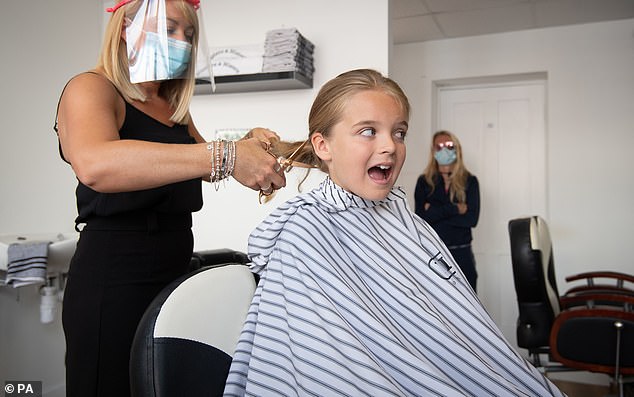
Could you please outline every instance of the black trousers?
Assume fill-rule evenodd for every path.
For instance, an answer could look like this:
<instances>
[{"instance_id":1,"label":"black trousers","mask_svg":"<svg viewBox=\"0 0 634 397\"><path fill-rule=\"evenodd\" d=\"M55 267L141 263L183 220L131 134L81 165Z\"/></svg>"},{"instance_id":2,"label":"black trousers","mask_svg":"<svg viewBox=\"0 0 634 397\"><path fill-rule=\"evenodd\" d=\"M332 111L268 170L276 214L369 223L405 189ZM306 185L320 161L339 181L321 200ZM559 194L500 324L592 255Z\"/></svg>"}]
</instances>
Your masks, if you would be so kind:
<instances>
[{"instance_id":1,"label":"black trousers","mask_svg":"<svg viewBox=\"0 0 634 397\"><path fill-rule=\"evenodd\" d=\"M93 230L87 227L81 233L75 254L71 262L64 297L62 319L66 342L66 381L67 397L115 396L120 397L130 396L129 367L130 348L137 326L145 310L151 301L167 284L186 273L193 252L193 239L191 229L142 231L136 230Z\"/></svg>"},{"instance_id":2,"label":"black trousers","mask_svg":"<svg viewBox=\"0 0 634 397\"><path fill-rule=\"evenodd\" d=\"M469 246L460 248L450 249L452 255L464 274L467 280L473 289L473 290L477 292L477 279L478 275L476 270L476 266L475 259L471 246Z\"/></svg>"}]
</instances>

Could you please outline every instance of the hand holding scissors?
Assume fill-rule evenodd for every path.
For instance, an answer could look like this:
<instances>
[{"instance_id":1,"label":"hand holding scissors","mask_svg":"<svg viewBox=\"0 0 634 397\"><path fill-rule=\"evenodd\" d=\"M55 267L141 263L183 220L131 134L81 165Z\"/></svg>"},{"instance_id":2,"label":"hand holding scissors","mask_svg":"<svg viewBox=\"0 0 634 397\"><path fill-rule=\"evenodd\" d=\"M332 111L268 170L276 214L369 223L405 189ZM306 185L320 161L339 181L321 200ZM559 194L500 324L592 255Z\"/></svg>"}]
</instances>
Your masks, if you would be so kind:
<instances>
[{"instance_id":1,"label":"hand holding scissors","mask_svg":"<svg viewBox=\"0 0 634 397\"><path fill-rule=\"evenodd\" d=\"M281 156L277 157L275 154L270 151L270 144L267 144L266 151L277 160L277 163L274 167L274 171L278 173L280 172L287 172L291 170L294 166L305 168L313 168L314 166L307 164L295 161L294 160L300 153L301 151L308 142L308 140L306 140L294 150L292 154L287 158ZM266 197L271 195L274 191L273 187L274 186L270 185L266 188L262 188L259 192L258 200L262 205L262 197Z\"/></svg>"}]
</instances>

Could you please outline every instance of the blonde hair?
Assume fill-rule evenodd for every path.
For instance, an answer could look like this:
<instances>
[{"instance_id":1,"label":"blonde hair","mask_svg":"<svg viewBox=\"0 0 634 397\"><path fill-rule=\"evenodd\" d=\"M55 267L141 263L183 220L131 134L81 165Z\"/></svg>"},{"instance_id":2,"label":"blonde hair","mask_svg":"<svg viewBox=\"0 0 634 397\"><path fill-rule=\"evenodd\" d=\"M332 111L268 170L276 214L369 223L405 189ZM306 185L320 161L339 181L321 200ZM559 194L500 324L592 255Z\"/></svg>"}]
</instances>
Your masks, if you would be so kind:
<instances>
[{"instance_id":1,"label":"blonde hair","mask_svg":"<svg viewBox=\"0 0 634 397\"><path fill-rule=\"evenodd\" d=\"M105 30L101 53L98 59L97 68L102 70L106 76L119 91L126 101L136 101L145 102L147 98L137 85L130 82L128 58L126 44L121 35L127 15L136 13L141 4L140 0L126 4L114 11ZM178 6L187 20L194 28L191 59L185 78L162 81L159 93L175 109L169 120L186 125L189 121L189 108L195 85L195 61L197 57L197 51L199 36L199 22L194 8L186 2L181 0L165 0L178 2Z\"/></svg>"},{"instance_id":2,"label":"blonde hair","mask_svg":"<svg viewBox=\"0 0 634 397\"><path fill-rule=\"evenodd\" d=\"M371 90L380 91L392 96L402 108L406 119L409 119L410 105L406 96L397 83L372 69L357 69L343 73L325 83L319 91L310 110L308 122L309 130L308 141L315 132L319 132L326 138L330 135L332 127L340 121L349 98L358 92ZM305 145L298 154L295 160L312 165L324 172L328 172L326 164L315 154L312 145ZM287 157L297 149L304 141L297 142L278 142L273 145L272 150L278 156Z\"/></svg>"},{"instance_id":3,"label":"blonde hair","mask_svg":"<svg viewBox=\"0 0 634 397\"><path fill-rule=\"evenodd\" d=\"M456 152L456 160L453 166L451 176L451 183L449 189L450 198L451 202L466 203L466 186L468 177L471 175L464 165L461 145L457 137L452 133L446 130L442 130L436 132L432 137L429 160L423 174L426 181L431 188L430 194L435 190L435 181L439 174L438 167L438 163L434 156L435 151L434 142L437 137L443 135L449 137L454 144Z\"/></svg>"}]
</instances>

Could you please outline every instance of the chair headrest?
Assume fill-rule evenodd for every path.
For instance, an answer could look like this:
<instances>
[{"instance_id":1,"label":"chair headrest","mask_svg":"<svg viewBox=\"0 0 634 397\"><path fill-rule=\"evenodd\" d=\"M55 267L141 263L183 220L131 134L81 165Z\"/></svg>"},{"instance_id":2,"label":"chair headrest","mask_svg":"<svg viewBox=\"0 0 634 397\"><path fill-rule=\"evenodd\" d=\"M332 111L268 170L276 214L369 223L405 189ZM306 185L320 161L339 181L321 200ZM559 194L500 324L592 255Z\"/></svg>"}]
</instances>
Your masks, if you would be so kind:
<instances>
[{"instance_id":1,"label":"chair headrest","mask_svg":"<svg viewBox=\"0 0 634 397\"><path fill-rule=\"evenodd\" d=\"M539 216L531 216L530 231L531 249L541 252L541 262L546 292L555 315L556 315L560 312L559 297L557 292L553 287L549 279L549 266L554 266L554 261L552 255L552 242L548 226L545 220Z\"/></svg>"},{"instance_id":2,"label":"chair headrest","mask_svg":"<svg viewBox=\"0 0 634 397\"><path fill-rule=\"evenodd\" d=\"M530 233L531 249L540 251L542 254L542 263L548 265L552 250L552 242L548 226L545 220L538 216L532 216L530 223Z\"/></svg>"}]
</instances>

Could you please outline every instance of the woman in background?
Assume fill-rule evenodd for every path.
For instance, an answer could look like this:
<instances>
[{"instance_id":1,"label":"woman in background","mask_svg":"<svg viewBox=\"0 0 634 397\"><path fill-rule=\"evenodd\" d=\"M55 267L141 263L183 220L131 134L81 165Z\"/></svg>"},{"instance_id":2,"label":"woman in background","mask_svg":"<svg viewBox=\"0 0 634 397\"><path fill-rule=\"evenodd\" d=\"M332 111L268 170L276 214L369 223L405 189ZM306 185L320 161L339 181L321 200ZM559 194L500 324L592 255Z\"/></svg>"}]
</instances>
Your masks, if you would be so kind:
<instances>
[{"instance_id":1,"label":"woman in background","mask_svg":"<svg viewBox=\"0 0 634 397\"><path fill-rule=\"evenodd\" d=\"M438 234L449 249L472 288L476 291L477 283L477 274L475 260L471 246L472 238L472 230L477 224L479 216L480 206L479 184L476 176L470 173L464 165L461 146L457 137L449 131L438 131L433 135L429 162L423 173L418 179L415 190L415 213L428 222Z\"/></svg>"}]
</instances>

